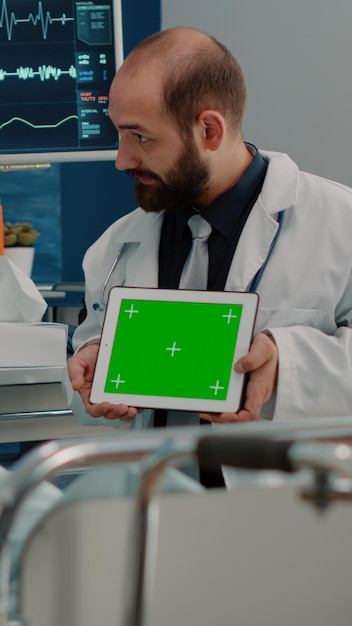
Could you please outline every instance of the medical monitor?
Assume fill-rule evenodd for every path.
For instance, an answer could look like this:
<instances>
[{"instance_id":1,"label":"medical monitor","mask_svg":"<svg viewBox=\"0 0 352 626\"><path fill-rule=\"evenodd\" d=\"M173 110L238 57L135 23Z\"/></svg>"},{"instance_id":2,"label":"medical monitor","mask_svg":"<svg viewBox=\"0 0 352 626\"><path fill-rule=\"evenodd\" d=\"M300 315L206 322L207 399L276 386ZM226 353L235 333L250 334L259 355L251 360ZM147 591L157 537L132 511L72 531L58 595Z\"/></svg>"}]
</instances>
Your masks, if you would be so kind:
<instances>
[{"instance_id":1,"label":"medical monitor","mask_svg":"<svg viewBox=\"0 0 352 626\"><path fill-rule=\"evenodd\" d=\"M115 159L117 147L117 134L108 117L108 92L113 77L123 58L121 0L0 0L0 167L15 165L37 164L54 162Z\"/></svg>"}]
</instances>

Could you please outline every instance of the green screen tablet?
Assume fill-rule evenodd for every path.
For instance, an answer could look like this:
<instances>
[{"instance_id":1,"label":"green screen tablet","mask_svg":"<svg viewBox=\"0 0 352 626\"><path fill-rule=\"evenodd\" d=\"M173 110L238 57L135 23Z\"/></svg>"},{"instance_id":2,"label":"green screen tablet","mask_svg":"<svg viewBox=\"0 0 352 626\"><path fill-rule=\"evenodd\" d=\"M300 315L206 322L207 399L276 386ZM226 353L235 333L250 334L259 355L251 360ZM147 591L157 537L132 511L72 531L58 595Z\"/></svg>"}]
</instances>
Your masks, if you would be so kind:
<instances>
[{"instance_id":1,"label":"green screen tablet","mask_svg":"<svg viewBox=\"0 0 352 626\"><path fill-rule=\"evenodd\" d=\"M236 411L239 407L244 377L233 371L234 362L249 350L258 303L258 294L251 293L174 290L115 287L110 291L91 394L91 402L107 402L145 408L159 408L211 412Z\"/></svg>"}]
</instances>

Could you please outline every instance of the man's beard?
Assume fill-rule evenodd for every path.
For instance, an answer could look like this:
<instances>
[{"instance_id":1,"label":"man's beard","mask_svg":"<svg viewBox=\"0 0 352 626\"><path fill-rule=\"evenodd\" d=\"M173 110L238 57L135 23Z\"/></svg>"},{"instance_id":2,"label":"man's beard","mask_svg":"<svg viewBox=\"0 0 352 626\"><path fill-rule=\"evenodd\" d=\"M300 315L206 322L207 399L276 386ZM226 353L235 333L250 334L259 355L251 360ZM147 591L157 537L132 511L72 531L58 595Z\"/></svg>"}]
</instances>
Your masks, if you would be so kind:
<instances>
[{"instance_id":1,"label":"man's beard","mask_svg":"<svg viewBox=\"0 0 352 626\"><path fill-rule=\"evenodd\" d=\"M127 173L135 177L144 176L154 179L156 184L146 185L137 180L135 184L135 194L137 202L142 209L147 212L159 212L163 210L169 211L180 210L184 210L194 205L199 197L206 191L210 175L210 168L206 163L202 161L193 141L186 141L184 149L169 174L165 176L167 182L164 182L158 175L146 170L127 170Z\"/></svg>"}]
</instances>

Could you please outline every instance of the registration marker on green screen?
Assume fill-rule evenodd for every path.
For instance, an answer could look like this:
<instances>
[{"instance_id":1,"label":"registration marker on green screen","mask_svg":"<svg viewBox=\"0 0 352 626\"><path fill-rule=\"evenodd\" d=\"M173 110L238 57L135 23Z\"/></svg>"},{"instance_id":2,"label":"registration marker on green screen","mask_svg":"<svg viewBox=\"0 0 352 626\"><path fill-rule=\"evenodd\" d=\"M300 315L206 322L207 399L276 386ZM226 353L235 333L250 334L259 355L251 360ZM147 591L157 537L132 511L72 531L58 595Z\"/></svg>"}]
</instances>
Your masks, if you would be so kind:
<instances>
[{"instance_id":1,"label":"registration marker on green screen","mask_svg":"<svg viewBox=\"0 0 352 626\"><path fill-rule=\"evenodd\" d=\"M115 335L105 385L105 392L115 394L135 394L147 396L161 396L222 400L227 398L231 372L242 311L242 304L220 304L197 302L122 299L116 327Z\"/></svg>"}]
</instances>

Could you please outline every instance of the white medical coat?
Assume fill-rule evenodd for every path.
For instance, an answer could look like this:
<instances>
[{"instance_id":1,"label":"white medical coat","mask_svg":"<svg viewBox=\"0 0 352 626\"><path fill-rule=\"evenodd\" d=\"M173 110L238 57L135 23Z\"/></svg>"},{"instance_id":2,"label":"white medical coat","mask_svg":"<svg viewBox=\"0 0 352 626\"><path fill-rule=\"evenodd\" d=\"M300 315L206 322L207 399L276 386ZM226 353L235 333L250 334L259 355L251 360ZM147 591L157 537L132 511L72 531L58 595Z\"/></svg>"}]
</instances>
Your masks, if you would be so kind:
<instances>
[{"instance_id":1,"label":"white medical coat","mask_svg":"<svg viewBox=\"0 0 352 626\"><path fill-rule=\"evenodd\" d=\"M352 190L340 184L300 171L295 163L284 153L261 152L270 161L262 190L247 220L236 249L225 289L237 291L248 290L254 277L267 258L278 227L277 216L279 211L285 211L282 228L257 289L260 298L255 333L268 328L275 339L279 355L279 373L277 390L263 409L261 417L279 422L296 421L302 418L349 416L352 412ZM158 287L158 251L163 214L146 213L139 208L115 222L87 251L83 264L86 282L87 318L74 334L73 342L76 349L88 342L99 340L104 314L101 299L102 286L117 255L119 259L105 291L105 300L112 285ZM86 414L78 394L72 394L67 379L65 384L74 414L85 424L104 423L118 427L127 426L118 420L95 419ZM129 425L133 428L146 428L151 425L151 411L145 411L135 417Z\"/></svg>"}]
</instances>

